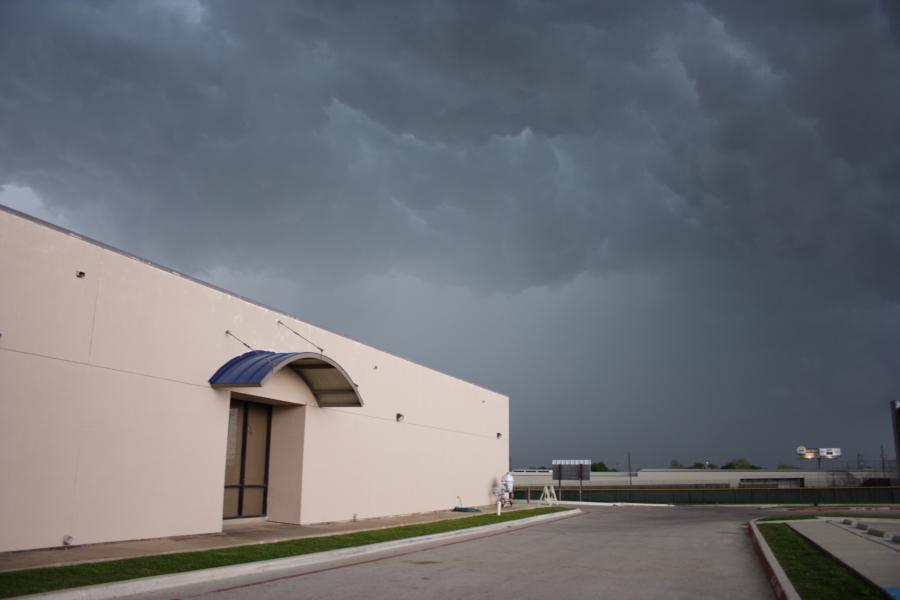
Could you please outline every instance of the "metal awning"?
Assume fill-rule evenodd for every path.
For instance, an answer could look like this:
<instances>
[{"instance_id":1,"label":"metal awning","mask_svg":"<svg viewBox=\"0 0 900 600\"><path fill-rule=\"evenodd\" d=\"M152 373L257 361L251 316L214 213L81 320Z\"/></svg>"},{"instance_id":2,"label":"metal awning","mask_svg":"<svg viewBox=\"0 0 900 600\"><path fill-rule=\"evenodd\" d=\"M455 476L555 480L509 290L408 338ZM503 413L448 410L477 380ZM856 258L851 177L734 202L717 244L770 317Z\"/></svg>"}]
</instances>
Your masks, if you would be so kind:
<instances>
[{"instance_id":1,"label":"metal awning","mask_svg":"<svg viewBox=\"0 0 900 600\"><path fill-rule=\"evenodd\" d=\"M321 354L308 352L294 353L282 353L259 350L254 350L231 359L216 371L209 381L210 385L215 388L262 387L269 376L285 367L289 368L304 381L316 399L319 407L358 407L363 405L357 386L343 369L336 362Z\"/></svg>"}]
</instances>

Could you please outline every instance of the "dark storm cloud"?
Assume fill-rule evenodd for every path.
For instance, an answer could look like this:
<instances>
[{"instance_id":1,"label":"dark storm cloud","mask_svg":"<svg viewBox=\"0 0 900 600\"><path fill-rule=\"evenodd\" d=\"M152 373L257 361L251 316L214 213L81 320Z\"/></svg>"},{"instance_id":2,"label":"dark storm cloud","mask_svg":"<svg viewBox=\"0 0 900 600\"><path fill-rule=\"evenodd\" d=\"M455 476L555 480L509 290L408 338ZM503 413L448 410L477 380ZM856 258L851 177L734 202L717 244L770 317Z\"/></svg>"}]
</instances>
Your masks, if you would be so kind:
<instances>
[{"instance_id":1,"label":"dark storm cloud","mask_svg":"<svg viewBox=\"0 0 900 600\"><path fill-rule=\"evenodd\" d=\"M704 413L724 431L735 431L734 422L791 404L836 412L866 402L858 442L873 428L884 400L897 388L900 237L900 45L897 3L887 1L567 3L533 2L170 2L3 2L0 9L0 183L32 189L67 226L231 287L515 395L513 431L536 433L551 413L542 399L556 388L520 372L509 348L555 348L568 376L563 405L587 424L602 420L606 409L630 424L629 435L688 426L683 414ZM422 316L445 345L425 344L412 317L419 302L435 308ZM491 352L463 353L465 332L490 340ZM606 369L582 365L585 357L604 357ZM587 430L573 452L592 453ZM842 418L824 418L822 427L832 433ZM599 317L593 305L613 312Z\"/></svg>"},{"instance_id":2,"label":"dark storm cloud","mask_svg":"<svg viewBox=\"0 0 900 600\"><path fill-rule=\"evenodd\" d=\"M324 274L399 269L488 289L516 289L566 280L577 273L697 251L737 240L773 252L812 252L861 270L893 296L895 281L870 266L897 258L896 172L900 83L897 53L890 50L887 21L875 6L841 4L812 11L778 8L778 14L729 16L744 4L713 11L696 4L659 3L654 9L568 5L565 12L541 3L416 3L410 6L269 4L266 12L245 3L7 4L4 37L3 176L73 202L104 202L117 206L113 220L148 219L148 235L168 237L173 260L209 262L196 248L234 260L232 239L259 239L269 254L318 250L332 257Z\"/></svg>"}]
</instances>

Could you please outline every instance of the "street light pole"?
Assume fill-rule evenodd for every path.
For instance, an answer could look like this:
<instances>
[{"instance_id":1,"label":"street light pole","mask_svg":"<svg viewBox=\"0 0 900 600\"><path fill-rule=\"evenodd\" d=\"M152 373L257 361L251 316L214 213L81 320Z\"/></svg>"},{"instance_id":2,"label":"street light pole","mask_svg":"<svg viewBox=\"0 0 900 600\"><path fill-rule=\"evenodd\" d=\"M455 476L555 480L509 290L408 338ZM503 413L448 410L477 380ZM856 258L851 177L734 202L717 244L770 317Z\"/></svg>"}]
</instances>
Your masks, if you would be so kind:
<instances>
[{"instance_id":1,"label":"street light pole","mask_svg":"<svg viewBox=\"0 0 900 600\"><path fill-rule=\"evenodd\" d=\"M893 427L895 450L895 460L898 479L900 479L900 401L890 401L891 412Z\"/></svg>"},{"instance_id":2,"label":"street light pole","mask_svg":"<svg viewBox=\"0 0 900 600\"><path fill-rule=\"evenodd\" d=\"M627 454L628 469L629 477L629 487L633 486L632 485L632 470L631 463L630 450Z\"/></svg>"}]
</instances>

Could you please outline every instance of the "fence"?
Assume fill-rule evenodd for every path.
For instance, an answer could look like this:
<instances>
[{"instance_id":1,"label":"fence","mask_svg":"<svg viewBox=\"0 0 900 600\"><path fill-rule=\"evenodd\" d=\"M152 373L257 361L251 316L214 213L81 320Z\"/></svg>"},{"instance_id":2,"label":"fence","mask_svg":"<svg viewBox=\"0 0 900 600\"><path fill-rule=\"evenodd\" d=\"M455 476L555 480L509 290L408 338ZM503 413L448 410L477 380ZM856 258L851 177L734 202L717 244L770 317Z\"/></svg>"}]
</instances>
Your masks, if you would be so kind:
<instances>
[{"instance_id":1,"label":"fence","mask_svg":"<svg viewBox=\"0 0 900 600\"><path fill-rule=\"evenodd\" d=\"M567 501L678 504L885 504L900 503L900 486L882 487L751 488L687 489L670 488L650 489L619 488L611 489L587 489L569 488L557 489L559 500ZM543 487L524 487L515 491L514 498L534 502L539 501Z\"/></svg>"},{"instance_id":2,"label":"fence","mask_svg":"<svg viewBox=\"0 0 900 600\"><path fill-rule=\"evenodd\" d=\"M865 459L860 455L855 459L846 458L843 460L823 460L821 464L821 470L860 471L869 471L873 477L888 476L896 475L897 471L897 461L894 459ZM811 465L816 465L815 461L807 461Z\"/></svg>"}]
</instances>

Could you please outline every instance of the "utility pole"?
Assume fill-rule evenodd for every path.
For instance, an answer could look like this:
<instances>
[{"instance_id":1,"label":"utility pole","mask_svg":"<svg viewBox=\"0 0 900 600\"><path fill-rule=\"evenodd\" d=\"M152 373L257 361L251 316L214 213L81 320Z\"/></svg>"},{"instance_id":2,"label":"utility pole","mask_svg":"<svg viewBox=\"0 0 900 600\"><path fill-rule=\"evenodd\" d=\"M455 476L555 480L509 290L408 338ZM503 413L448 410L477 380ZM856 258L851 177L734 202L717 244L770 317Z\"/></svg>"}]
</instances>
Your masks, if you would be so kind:
<instances>
[{"instance_id":1,"label":"utility pole","mask_svg":"<svg viewBox=\"0 0 900 600\"><path fill-rule=\"evenodd\" d=\"M632 470L631 463L630 450L627 454L628 469L629 475L629 487L633 486L632 485Z\"/></svg>"},{"instance_id":2,"label":"utility pole","mask_svg":"<svg viewBox=\"0 0 900 600\"><path fill-rule=\"evenodd\" d=\"M900 477L900 401L895 400L890 403L892 417L895 449L895 460L898 480Z\"/></svg>"}]
</instances>

